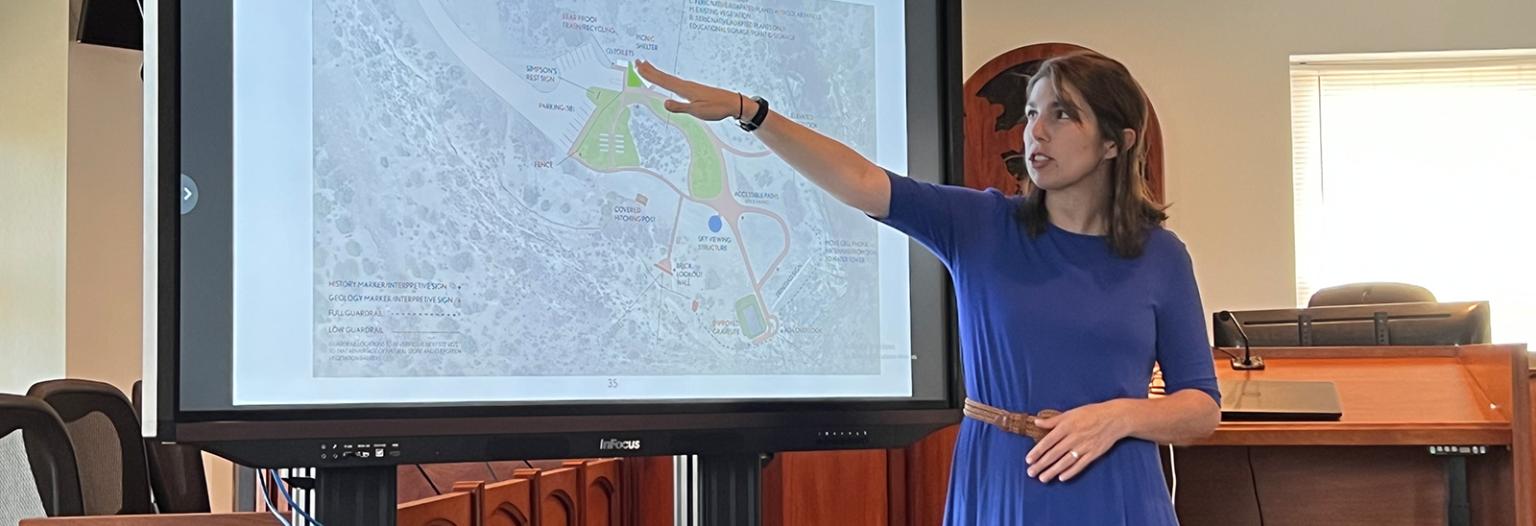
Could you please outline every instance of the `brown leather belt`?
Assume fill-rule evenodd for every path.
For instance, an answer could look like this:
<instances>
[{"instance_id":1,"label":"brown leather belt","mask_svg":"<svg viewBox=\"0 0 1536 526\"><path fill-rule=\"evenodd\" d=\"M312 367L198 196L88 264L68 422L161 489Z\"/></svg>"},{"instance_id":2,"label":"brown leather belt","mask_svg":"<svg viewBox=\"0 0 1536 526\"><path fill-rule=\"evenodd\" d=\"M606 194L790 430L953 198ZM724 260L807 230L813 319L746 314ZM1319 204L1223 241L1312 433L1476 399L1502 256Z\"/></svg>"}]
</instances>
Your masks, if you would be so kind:
<instances>
[{"instance_id":1,"label":"brown leather belt","mask_svg":"<svg viewBox=\"0 0 1536 526\"><path fill-rule=\"evenodd\" d=\"M963 414L967 417L993 425L1007 432L1027 436L1037 440L1042 439L1048 431L1035 425L1036 418L1048 418L1061 414L1058 410L1041 410L1038 415L1011 412L981 403L968 398L964 402Z\"/></svg>"}]
</instances>

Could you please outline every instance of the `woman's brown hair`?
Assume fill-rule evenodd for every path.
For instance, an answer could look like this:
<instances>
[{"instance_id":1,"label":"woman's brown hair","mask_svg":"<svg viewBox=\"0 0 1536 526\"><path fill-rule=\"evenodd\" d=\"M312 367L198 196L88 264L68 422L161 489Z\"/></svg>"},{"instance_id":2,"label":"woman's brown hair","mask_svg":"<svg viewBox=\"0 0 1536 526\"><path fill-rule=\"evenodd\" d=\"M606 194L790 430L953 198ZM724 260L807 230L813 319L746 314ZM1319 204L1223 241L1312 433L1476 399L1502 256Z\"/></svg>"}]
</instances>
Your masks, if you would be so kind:
<instances>
[{"instance_id":1,"label":"woman's brown hair","mask_svg":"<svg viewBox=\"0 0 1536 526\"><path fill-rule=\"evenodd\" d=\"M1111 195L1108 213L1108 242L1115 253L1122 258L1135 258L1141 256L1149 229L1162 224L1167 218L1165 207L1151 200L1146 183L1146 129L1148 104L1143 91L1124 65L1099 53L1078 52L1046 60L1027 84L1030 94L1038 83L1049 80L1058 97L1068 97L1063 85L1073 86L1084 100L1071 102L1079 108L1086 106L1097 118L1100 139L1119 145L1119 154L1110 159ZM1039 236L1050 220L1044 203L1048 192L1025 179L1023 183L1027 197L1016 213L1031 236ZM1128 147L1123 142L1123 129L1134 129L1136 141Z\"/></svg>"}]
</instances>

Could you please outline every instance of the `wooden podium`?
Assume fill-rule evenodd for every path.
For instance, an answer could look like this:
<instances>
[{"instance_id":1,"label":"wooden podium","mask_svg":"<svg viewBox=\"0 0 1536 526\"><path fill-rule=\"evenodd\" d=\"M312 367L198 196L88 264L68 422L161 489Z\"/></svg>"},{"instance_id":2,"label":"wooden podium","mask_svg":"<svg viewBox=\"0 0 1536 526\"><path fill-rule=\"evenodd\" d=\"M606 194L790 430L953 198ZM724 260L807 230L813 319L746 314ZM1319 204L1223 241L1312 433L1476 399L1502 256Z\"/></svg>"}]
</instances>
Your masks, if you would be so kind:
<instances>
[{"instance_id":1,"label":"wooden podium","mask_svg":"<svg viewBox=\"0 0 1536 526\"><path fill-rule=\"evenodd\" d=\"M1175 448L1171 473L1177 473L1177 511L1183 526L1262 524L1267 525L1440 525L1461 523L1477 525L1533 525L1536 491L1532 471L1532 398L1525 345L1475 345L1438 347L1274 347L1253 349L1268 365L1263 371L1233 371L1225 354L1213 353L1219 379L1318 380L1335 382L1344 413L1338 422L1224 422L1208 439Z\"/></svg>"}]
</instances>

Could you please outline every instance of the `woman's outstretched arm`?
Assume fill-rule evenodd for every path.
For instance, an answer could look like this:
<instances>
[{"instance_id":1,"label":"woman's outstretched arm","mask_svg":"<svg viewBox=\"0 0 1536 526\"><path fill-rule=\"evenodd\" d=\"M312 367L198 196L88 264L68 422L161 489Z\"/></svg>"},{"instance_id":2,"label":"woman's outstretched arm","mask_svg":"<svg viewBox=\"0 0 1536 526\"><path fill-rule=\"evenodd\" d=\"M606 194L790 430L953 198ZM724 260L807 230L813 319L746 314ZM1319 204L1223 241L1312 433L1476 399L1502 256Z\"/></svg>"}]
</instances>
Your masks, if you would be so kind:
<instances>
[{"instance_id":1,"label":"woman's outstretched arm","mask_svg":"<svg viewBox=\"0 0 1536 526\"><path fill-rule=\"evenodd\" d=\"M762 125L754 132L766 146L804 176L840 201L878 219L889 213L891 191L889 180L882 169L847 146L770 110ZM741 94L683 79L662 71L645 61L639 61L635 70L646 80L682 97L687 101L667 100L664 105L667 110L691 115L702 120L717 121L727 117L741 118L750 117L758 110L757 103Z\"/></svg>"}]
</instances>

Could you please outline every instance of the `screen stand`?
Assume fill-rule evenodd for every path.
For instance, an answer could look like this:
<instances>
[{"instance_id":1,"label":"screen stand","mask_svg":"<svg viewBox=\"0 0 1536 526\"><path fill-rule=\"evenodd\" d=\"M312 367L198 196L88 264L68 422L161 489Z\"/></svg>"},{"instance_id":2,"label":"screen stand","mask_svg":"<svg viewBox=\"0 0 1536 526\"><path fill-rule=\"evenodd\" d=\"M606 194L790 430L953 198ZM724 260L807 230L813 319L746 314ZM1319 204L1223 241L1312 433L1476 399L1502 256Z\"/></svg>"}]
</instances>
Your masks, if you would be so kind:
<instances>
[{"instance_id":1,"label":"screen stand","mask_svg":"<svg viewBox=\"0 0 1536 526\"><path fill-rule=\"evenodd\" d=\"M762 466L767 456L755 453L743 454L698 455L701 487L699 497L702 508L702 521L698 524L709 525L759 526L761 522L761 478Z\"/></svg>"},{"instance_id":2,"label":"screen stand","mask_svg":"<svg viewBox=\"0 0 1536 526\"><path fill-rule=\"evenodd\" d=\"M325 526L394 526L396 522L397 473L395 465L378 467L322 468L317 469L317 519Z\"/></svg>"}]
</instances>

